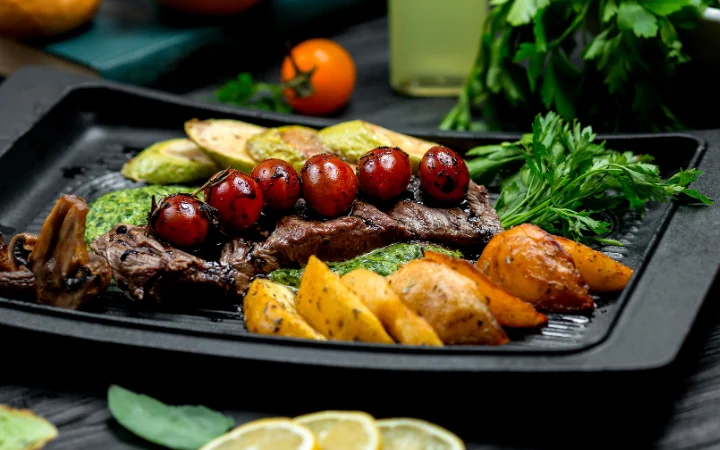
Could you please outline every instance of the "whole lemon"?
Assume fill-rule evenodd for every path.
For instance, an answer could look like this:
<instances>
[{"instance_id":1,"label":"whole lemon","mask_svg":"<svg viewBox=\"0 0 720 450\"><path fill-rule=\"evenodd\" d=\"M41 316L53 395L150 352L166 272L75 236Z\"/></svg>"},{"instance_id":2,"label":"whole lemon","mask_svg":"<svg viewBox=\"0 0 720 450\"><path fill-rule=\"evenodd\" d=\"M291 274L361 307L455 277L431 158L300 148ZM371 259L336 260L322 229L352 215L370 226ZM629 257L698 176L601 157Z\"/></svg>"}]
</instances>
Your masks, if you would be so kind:
<instances>
[{"instance_id":1,"label":"whole lemon","mask_svg":"<svg viewBox=\"0 0 720 450\"><path fill-rule=\"evenodd\" d=\"M77 28L90 20L95 16L100 0L0 0L0 36L16 39L47 37L64 33Z\"/></svg>"}]
</instances>

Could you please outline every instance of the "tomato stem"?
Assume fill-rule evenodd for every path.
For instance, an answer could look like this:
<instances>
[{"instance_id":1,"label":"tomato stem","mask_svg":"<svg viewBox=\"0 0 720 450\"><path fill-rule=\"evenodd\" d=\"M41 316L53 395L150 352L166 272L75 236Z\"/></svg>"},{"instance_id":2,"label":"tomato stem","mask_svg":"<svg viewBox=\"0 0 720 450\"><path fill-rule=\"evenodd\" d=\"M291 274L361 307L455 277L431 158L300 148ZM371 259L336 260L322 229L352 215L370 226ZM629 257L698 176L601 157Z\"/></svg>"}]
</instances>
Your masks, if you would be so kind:
<instances>
[{"instance_id":1,"label":"tomato stem","mask_svg":"<svg viewBox=\"0 0 720 450\"><path fill-rule=\"evenodd\" d=\"M310 70L306 71L301 70L297 64L292 53L292 48L289 42L287 41L286 46L288 50L288 57L296 74L289 80L282 83L282 87L292 89L299 98L311 96L314 92L314 87L312 86L311 79L317 69L317 66L313 66Z\"/></svg>"}]
</instances>

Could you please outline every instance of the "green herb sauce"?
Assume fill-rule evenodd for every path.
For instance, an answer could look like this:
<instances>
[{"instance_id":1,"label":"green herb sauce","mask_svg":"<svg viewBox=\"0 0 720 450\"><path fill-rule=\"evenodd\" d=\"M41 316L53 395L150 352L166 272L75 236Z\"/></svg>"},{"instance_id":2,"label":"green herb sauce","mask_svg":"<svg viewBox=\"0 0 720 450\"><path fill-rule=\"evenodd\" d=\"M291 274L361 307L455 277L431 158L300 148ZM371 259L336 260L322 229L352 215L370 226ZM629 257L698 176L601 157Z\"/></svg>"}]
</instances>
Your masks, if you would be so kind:
<instances>
[{"instance_id":1,"label":"green herb sauce","mask_svg":"<svg viewBox=\"0 0 720 450\"><path fill-rule=\"evenodd\" d=\"M400 243L384 247L346 261L338 262L327 262L328 267L334 272L341 276L359 268L370 270L383 276L387 276L395 272L404 264L414 259L421 258L423 249L445 254L456 257L463 257L462 253L431 244L414 244ZM269 274L269 278L279 283L293 287L299 287L304 268L286 268L275 270Z\"/></svg>"},{"instance_id":2,"label":"green herb sauce","mask_svg":"<svg viewBox=\"0 0 720 450\"><path fill-rule=\"evenodd\" d=\"M153 194L158 201L162 196L182 192L193 192L194 188L170 185L165 186L157 185L150 185L142 187L115 191L105 194L90 204L90 210L87 217L85 239L88 244L93 240L109 231L115 226L120 223L131 225L142 226L147 223L147 217L151 207L151 201Z\"/></svg>"}]
</instances>

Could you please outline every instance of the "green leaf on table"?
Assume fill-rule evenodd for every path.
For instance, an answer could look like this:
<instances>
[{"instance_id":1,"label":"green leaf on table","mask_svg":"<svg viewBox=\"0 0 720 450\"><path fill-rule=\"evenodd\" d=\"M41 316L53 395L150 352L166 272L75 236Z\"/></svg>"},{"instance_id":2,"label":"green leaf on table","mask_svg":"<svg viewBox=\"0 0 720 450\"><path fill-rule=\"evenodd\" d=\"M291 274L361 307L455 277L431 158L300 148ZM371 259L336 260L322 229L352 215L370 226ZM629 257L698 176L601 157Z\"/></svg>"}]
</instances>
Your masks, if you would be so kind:
<instances>
[{"instance_id":1,"label":"green leaf on table","mask_svg":"<svg viewBox=\"0 0 720 450\"><path fill-rule=\"evenodd\" d=\"M124 427L145 440L171 449L188 450L196 450L215 438L225 433L236 424L231 417L202 406L189 405L175 406L167 405L151 397L133 392L113 384L108 391L108 406L115 419Z\"/></svg>"},{"instance_id":2,"label":"green leaf on table","mask_svg":"<svg viewBox=\"0 0 720 450\"><path fill-rule=\"evenodd\" d=\"M538 11L546 7L550 4L550 0L514 0L511 8L508 14L507 19L508 23L514 26L518 26L530 23L530 22L536 15Z\"/></svg>"},{"instance_id":3,"label":"green leaf on table","mask_svg":"<svg viewBox=\"0 0 720 450\"><path fill-rule=\"evenodd\" d=\"M648 10L639 4L632 2L625 2L620 5L617 12L618 18L618 24L621 29L630 31L631 29L636 36L648 38L656 36L658 32L657 18Z\"/></svg>"},{"instance_id":4,"label":"green leaf on table","mask_svg":"<svg viewBox=\"0 0 720 450\"><path fill-rule=\"evenodd\" d=\"M34 414L32 411L23 409L15 409L5 405L0 405L0 450L33 450L43 448L45 444L54 439L58 436L57 428L51 423L45 419Z\"/></svg>"}]
</instances>

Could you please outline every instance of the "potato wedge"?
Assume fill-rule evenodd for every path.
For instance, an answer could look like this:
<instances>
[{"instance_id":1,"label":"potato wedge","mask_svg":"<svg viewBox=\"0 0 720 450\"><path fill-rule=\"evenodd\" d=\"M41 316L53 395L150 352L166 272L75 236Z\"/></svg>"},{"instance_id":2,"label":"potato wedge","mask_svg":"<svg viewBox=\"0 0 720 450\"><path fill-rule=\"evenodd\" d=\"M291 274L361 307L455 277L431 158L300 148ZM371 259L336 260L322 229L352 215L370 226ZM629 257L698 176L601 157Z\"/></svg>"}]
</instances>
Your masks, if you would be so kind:
<instances>
[{"instance_id":1,"label":"potato wedge","mask_svg":"<svg viewBox=\"0 0 720 450\"><path fill-rule=\"evenodd\" d=\"M246 326L251 333L321 340L327 340L324 336L313 329L296 311L293 292L287 287L267 279L257 278L252 282L244 299L243 306Z\"/></svg>"},{"instance_id":2,"label":"potato wedge","mask_svg":"<svg viewBox=\"0 0 720 450\"><path fill-rule=\"evenodd\" d=\"M442 342L432 327L422 318L406 306L389 286L384 277L367 269L360 268L352 271L341 277L343 284L360 298L363 302L379 319L388 332L398 343L410 345L427 346L443 346Z\"/></svg>"},{"instance_id":3,"label":"potato wedge","mask_svg":"<svg viewBox=\"0 0 720 450\"><path fill-rule=\"evenodd\" d=\"M205 120L191 119L184 124L185 132L192 141L201 148L222 168L230 167L249 174L258 162L247 151L246 144L249 138L266 130L266 128L236 120L222 119L211 119Z\"/></svg>"},{"instance_id":4,"label":"potato wedge","mask_svg":"<svg viewBox=\"0 0 720 450\"><path fill-rule=\"evenodd\" d=\"M462 259L431 251L426 251L424 255L425 259L443 264L464 276L468 277L476 283L480 291L486 297L491 312L502 326L513 328L529 328L536 327L546 324L548 319L544 314L537 312L532 305L514 296L496 284L469 261Z\"/></svg>"},{"instance_id":5,"label":"potato wedge","mask_svg":"<svg viewBox=\"0 0 720 450\"><path fill-rule=\"evenodd\" d=\"M491 312L485 299L475 282L442 264L424 259L417 259L409 262L387 278L388 283L391 288L409 308L428 321L445 344L501 345L509 341L507 335Z\"/></svg>"},{"instance_id":6,"label":"potato wedge","mask_svg":"<svg viewBox=\"0 0 720 450\"><path fill-rule=\"evenodd\" d=\"M585 245L564 237L556 236L552 236L572 258L577 268L587 283L591 291L607 292L618 291L624 289L633 273L632 269L616 261L610 257Z\"/></svg>"},{"instance_id":7,"label":"potato wedge","mask_svg":"<svg viewBox=\"0 0 720 450\"><path fill-rule=\"evenodd\" d=\"M338 275L330 270L328 266L313 255L309 258L308 263L302 276L299 289L295 301L297 310L304 319L315 329L329 339L348 341L356 341L393 344L393 340L387 333L379 320L372 312L354 293L344 286Z\"/></svg>"},{"instance_id":8,"label":"potato wedge","mask_svg":"<svg viewBox=\"0 0 720 450\"><path fill-rule=\"evenodd\" d=\"M587 284L570 256L549 233L532 224L522 224L495 235L484 249L477 263L478 268L497 284L513 295L532 304L540 310L550 312L579 312L594 310L594 303Z\"/></svg>"}]
</instances>

